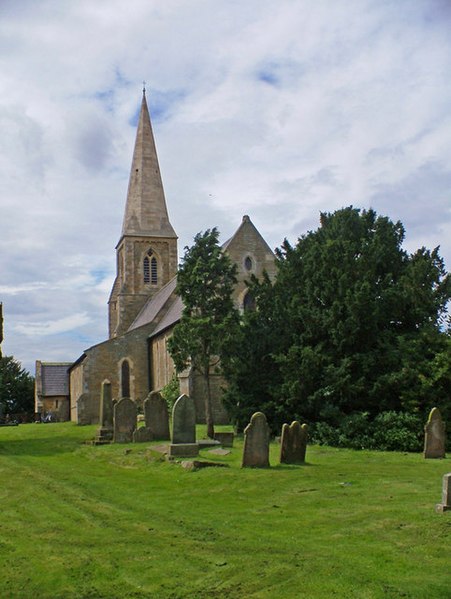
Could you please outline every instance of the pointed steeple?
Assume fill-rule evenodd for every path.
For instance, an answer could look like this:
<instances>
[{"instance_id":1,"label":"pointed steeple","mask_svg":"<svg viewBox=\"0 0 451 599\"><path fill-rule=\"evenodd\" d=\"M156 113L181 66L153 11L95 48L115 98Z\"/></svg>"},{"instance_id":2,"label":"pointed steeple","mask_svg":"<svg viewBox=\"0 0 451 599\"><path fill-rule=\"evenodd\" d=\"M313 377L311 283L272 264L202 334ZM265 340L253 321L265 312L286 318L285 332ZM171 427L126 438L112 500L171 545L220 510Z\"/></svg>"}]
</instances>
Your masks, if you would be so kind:
<instances>
[{"instance_id":1,"label":"pointed steeple","mask_svg":"<svg viewBox=\"0 0 451 599\"><path fill-rule=\"evenodd\" d=\"M176 238L176 234L169 220L156 150L146 98L145 89L143 89L143 94L129 182L127 198L122 231L122 235Z\"/></svg>"}]
</instances>

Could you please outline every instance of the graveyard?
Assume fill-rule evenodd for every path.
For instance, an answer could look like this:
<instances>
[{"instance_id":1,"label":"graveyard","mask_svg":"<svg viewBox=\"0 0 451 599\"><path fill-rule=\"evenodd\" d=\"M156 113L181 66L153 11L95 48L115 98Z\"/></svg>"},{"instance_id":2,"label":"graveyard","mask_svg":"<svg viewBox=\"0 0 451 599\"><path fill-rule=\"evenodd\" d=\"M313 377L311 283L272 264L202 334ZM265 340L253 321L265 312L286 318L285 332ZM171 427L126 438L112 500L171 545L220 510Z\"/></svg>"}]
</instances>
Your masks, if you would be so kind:
<instances>
[{"instance_id":1,"label":"graveyard","mask_svg":"<svg viewBox=\"0 0 451 599\"><path fill-rule=\"evenodd\" d=\"M63 423L19 425L0 429L0 458L2 518L0 522L1 588L4 597L95 598L267 598L290 597L441 598L449 596L449 552L451 529L450 513L437 513L435 507L441 500L443 476L451 470L448 459L425 459L421 453L363 451L308 445L304 464L280 463L281 445L271 438L267 468L243 468L244 438L236 435L232 446L220 452L202 445L195 459L224 467L186 468L184 457L167 460L161 450L161 440L93 445L99 427ZM205 438L205 426L196 426L196 439ZM230 433L232 427L218 427L218 433Z\"/></svg>"}]
</instances>

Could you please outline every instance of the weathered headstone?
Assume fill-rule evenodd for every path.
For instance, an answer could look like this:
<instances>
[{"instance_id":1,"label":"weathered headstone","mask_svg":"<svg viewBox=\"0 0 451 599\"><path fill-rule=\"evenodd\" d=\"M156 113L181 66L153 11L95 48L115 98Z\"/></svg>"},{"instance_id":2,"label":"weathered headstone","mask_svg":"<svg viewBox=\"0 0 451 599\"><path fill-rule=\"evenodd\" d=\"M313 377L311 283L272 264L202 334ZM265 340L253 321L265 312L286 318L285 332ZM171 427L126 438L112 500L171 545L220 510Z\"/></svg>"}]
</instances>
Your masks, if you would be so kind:
<instances>
[{"instance_id":1,"label":"weathered headstone","mask_svg":"<svg viewBox=\"0 0 451 599\"><path fill-rule=\"evenodd\" d=\"M87 394L83 394L78 397L76 402L77 408L77 421L79 425L86 425L91 424L91 419L88 410L88 399L89 399Z\"/></svg>"},{"instance_id":2,"label":"weathered headstone","mask_svg":"<svg viewBox=\"0 0 451 599\"><path fill-rule=\"evenodd\" d=\"M195 427L196 417L194 400L186 395L181 395L177 400L173 406L172 425L172 442L169 447L169 458L184 456L191 457L198 455L199 451L199 447L196 441L196 431Z\"/></svg>"},{"instance_id":3,"label":"weathered headstone","mask_svg":"<svg viewBox=\"0 0 451 599\"><path fill-rule=\"evenodd\" d=\"M252 415L250 422L244 431L244 443L242 467L260 467L262 468L269 467L269 450L270 432L265 415L261 412L257 412Z\"/></svg>"},{"instance_id":4,"label":"weathered headstone","mask_svg":"<svg viewBox=\"0 0 451 599\"><path fill-rule=\"evenodd\" d=\"M431 411L427 422L424 428L425 433L424 450L424 458L445 458L445 440L446 436L445 431L445 426L439 409L435 407Z\"/></svg>"},{"instance_id":5,"label":"weathered headstone","mask_svg":"<svg viewBox=\"0 0 451 599\"><path fill-rule=\"evenodd\" d=\"M215 432L214 437L214 439L218 440L223 447L233 447L234 436L234 432Z\"/></svg>"},{"instance_id":6,"label":"weathered headstone","mask_svg":"<svg viewBox=\"0 0 451 599\"><path fill-rule=\"evenodd\" d=\"M153 436L152 431L148 428L144 426L145 427L140 427L135 429L133 433L133 442L136 443L145 442L149 442L153 440Z\"/></svg>"},{"instance_id":7,"label":"weathered headstone","mask_svg":"<svg viewBox=\"0 0 451 599\"><path fill-rule=\"evenodd\" d=\"M196 421L195 406L193 399L185 395L181 395L174 404L172 418L172 444L188 444L196 442L196 432L195 425Z\"/></svg>"},{"instance_id":8,"label":"weathered headstone","mask_svg":"<svg viewBox=\"0 0 451 599\"><path fill-rule=\"evenodd\" d=\"M170 440L169 419L167 404L159 392L153 391L148 396L144 402L144 409L145 425L152 433L154 439L165 440Z\"/></svg>"},{"instance_id":9,"label":"weathered headstone","mask_svg":"<svg viewBox=\"0 0 451 599\"><path fill-rule=\"evenodd\" d=\"M305 458L308 434L306 424L300 425L299 421L293 421L291 425L284 424L282 428L281 442L280 461L281 463L294 464L305 462Z\"/></svg>"},{"instance_id":10,"label":"weathered headstone","mask_svg":"<svg viewBox=\"0 0 451 599\"><path fill-rule=\"evenodd\" d=\"M133 432L135 431L137 424L137 411L135 403L130 398L121 398L114 406L114 435L113 439L115 443L128 443L133 441Z\"/></svg>"},{"instance_id":11,"label":"weathered headstone","mask_svg":"<svg viewBox=\"0 0 451 599\"><path fill-rule=\"evenodd\" d=\"M94 442L96 444L100 444L109 443L113 437L113 408L111 388L111 384L108 380L104 380L101 386L101 392L100 405L99 420L100 426L97 432Z\"/></svg>"},{"instance_id":12,"label":"weathered headstone","mask_svg":"<svg viewBox=\"0 0 451 599\"><path fill-rule=\"evenodd\" d=\"M440 513L447 511L451 511L451 473L443 475L443 478L442 503L436 505L436 511Z\"/></svg>"}]
</instances>

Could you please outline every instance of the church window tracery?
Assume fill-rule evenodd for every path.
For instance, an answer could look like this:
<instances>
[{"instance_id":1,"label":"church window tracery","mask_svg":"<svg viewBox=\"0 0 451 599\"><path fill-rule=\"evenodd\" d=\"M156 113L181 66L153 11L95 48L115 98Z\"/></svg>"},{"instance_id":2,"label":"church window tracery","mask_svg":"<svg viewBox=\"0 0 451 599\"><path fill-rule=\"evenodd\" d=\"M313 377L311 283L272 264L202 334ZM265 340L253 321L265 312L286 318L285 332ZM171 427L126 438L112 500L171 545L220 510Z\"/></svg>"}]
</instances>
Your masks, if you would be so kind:
<instances>
[{"instance_id":1,"label":"church window tracery","mask_svg":"<svg viewBox=\"0 0 451 599\"><path fill-rule=\"evenodd\" d=\"M253 267L253 263L251 257L249 256L247 256L244 261L244 266L247 271L251 271Z\"/></svg>"},{"instance_id":2,"label":"church window tracery","mask_svg":"<svg viewBox=\"0 0 451 599\"><path fill-rule=\"evenodd\" d=\"M153 253L152 249L149 249L143 261L143 271L144 283L150 283L154 285L158 284L158 265L157 260Z\"/></svg>"}]
</instances>

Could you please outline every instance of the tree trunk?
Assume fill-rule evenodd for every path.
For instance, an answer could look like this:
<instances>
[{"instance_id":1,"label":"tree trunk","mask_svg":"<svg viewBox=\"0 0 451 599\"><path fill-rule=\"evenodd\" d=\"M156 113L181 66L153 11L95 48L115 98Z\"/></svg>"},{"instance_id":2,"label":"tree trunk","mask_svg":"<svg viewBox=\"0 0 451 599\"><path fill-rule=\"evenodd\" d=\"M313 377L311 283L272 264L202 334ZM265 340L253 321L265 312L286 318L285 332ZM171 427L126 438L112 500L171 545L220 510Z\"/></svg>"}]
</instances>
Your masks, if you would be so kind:
<instances>
[{"instance_id":1,"label":"tree trunk","mask_svg":"<svg viewBox=\"0 0 451 599\"><path fill-rule=\"evenodd\" d=\"M214 426L212 410L211 399L210 378L209 373L209 369L204 372L205 385L206 389L205 400L205 414L207 429L207 434L209 438L214 439Z\"/></svg>"}]
</instances>

